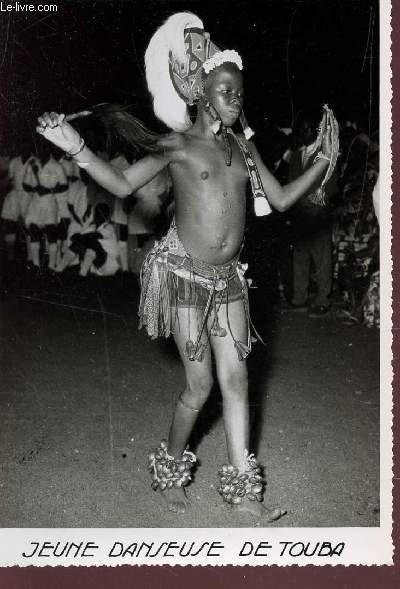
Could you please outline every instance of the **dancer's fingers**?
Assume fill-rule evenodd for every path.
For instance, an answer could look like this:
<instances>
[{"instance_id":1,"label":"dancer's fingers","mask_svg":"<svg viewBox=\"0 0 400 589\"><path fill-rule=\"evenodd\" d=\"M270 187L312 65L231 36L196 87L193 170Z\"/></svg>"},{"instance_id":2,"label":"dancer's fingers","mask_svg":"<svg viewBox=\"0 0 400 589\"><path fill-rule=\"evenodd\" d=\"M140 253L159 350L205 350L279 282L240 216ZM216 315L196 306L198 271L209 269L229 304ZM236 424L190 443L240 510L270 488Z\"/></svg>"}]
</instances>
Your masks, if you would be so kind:
<instances>
[{"instance_id":1,"label":"dancer's fingers","mask_svg":"<svg viewBox=\"0 0 400 589\"><path fill-rule=\"evenodd\" d=\"M50 113L46 112L44 112L41 118L43 122L42 125L43 126L46 128L47 127L52 127L52 121Z\"/></svg>"},{"instance_id":2,"label":"dancer's fingers","mask_svg":"<svg viewBox=\"0 0 400 589\"><path fill-rule=\"evenodd\" d=\"M59 125L63 122L65 118L65 114L59 114L55 112L47 113L49 112L45 112L37 119L40 126L45 129L47 127L53 128Z\"/></svg>"},{"instance_id":3,"label":"dancer's fingers","mask_svg":"<svg viewBox=\"0 0 400 589\"><path fill-rule=\"evenodd\" d=\"M51 112L50 115L51 126L53 127L58 126L58 113L54 112Z\"/></svg>"},{"instance_id":4,"label":"dancer's fingers","mask_svg":"<svg viewBox=\"0 0 400 589\"><path fill-rule=\"evenodd\" d=\"M49 112L45 112L43 116L47 126L51 126L52 122L51 120L51 116Z\"/></svg>"},{"instance_id":5,"label":"dancer's fingers","mask_svg":"<svg viewBox=\"0 0 400 589\"><path fill-rule=\"evenodd\" d=\"M43 117L44 116L39 116L37 120L38 120L39 125L42 129L46 128L46 122Z\"/></svg>"},{"instance_id":6,"label":"dancer's fingers","mask_svg":"<svg viewBox=\"0 0 400 589\"><path fill-rule=\"evenodd\" d=\"M44 128L47 126L48 122L47 118L48 114L49 113L45 112L40 116L38 117L38 121L41 127L42 126Z\"/></svg>"}]
</instances>

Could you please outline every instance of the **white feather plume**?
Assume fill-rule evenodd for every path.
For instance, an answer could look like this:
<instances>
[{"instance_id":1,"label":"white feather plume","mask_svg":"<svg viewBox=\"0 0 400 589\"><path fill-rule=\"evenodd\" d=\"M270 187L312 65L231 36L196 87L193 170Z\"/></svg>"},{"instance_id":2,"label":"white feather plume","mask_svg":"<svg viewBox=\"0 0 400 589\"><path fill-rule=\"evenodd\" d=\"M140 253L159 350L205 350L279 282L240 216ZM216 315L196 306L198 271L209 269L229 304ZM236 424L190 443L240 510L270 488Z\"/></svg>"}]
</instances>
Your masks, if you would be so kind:
<instances>
[{"instance_id":1,"label":"white feather plume","mask_svg":"<svg viewBox=\"0 0 400 589\"><path fill-rule=\"evenodd\" d=\"M201 20L194 14L187 12L173 14L164 24L160 26L151 38L145 54L146 77L149 90L153 97L153 105L156 116L170 128L180 132L187 130L191 125L187 106L177 93L172 83L169 72L169 51L180 61L184 62L186 58L184 35L185 28L193 27L204 28Z\"/></svg>"}]
</instances>

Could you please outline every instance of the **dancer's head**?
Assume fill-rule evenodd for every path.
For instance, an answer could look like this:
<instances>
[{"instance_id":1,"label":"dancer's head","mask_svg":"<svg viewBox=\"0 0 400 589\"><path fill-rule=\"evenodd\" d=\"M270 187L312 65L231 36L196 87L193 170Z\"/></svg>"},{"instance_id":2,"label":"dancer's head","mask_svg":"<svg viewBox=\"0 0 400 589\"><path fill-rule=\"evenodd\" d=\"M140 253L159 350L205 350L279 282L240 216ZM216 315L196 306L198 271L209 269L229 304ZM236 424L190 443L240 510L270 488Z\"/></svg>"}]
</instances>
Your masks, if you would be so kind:
<instances>
[{"instance_id":1,"label":"dancer's head","mask_svg":"<svg viewBox=\"0 0 400 589\"><path fill-rule=\"evenodd\" d=\"M215 68L203 77L203 84L204 88L203 95L203 99L199 105L207 104L207 100L215 108L220 118L223 125L230 127L236 122L241 113L243 105L243 76L236 64L228 62Z\"/></svg>"},{"instance_id":2,"label":"dancer's head","mask_svg":"<svg viewBox=\"0 0 400 589\"><path fill-rule=\"evenodd\" d=\"M171 129L177 131L186 131L191 125L188 106L196 105L210 110L209 103L217 112L215 118L215 132L218 132L221 122L227 126L231 126L241 110L242 104L242 79L241 72L243 68L241 56L234 50L221 51L210 39L209 35L204 30L202 21L192 13L179 13L171 16L156 32L150 41L145 55L147 83L154 100L155 115ZM230 88L230 92L240 96L229 114L226 100L222 100L217 88L224 85ZM223 112L219 113L218 105Z\"/></svg>"}]
</instances>

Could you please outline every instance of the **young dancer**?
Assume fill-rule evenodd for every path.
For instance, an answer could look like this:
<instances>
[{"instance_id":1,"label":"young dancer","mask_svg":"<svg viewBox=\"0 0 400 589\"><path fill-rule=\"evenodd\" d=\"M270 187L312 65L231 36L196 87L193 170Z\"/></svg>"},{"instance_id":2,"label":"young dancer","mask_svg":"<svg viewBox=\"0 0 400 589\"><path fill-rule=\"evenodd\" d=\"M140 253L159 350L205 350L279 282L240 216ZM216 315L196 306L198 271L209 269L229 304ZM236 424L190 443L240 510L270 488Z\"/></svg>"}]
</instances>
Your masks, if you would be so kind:
<instances>
[{"instance_id":1,"label":"young dancer","mask_svg":"<svg viewBox=\"0 0 400 589\"><path fill-rule=\"evenodd\" d=\"M150 153L125 170L120 172L93 154L63 115L45 112L39 119L38 132L70 154L103 187L122 198L137 190L165 168L169 169L175 197L175 218L168 233L149 253L143 265L140 321L151 337L173 335L186 373L186 387L177 402L168 438L149 456L154 489L161 490L170 511L183 512L188 504L184 486L190 481L190 470L196 457L186 449L188 438L213 385L212 354L215 360L217 380L223 397L223 415L229 463L221 468L219 491L225 501L241 510L248 511L263 521L274 521L285 512L279 508L269 509L262 503L263 483L260 469L253 455L249 455L249 417L246 358L251 348L250 325L246 280L239 258L243 240L245 220L246 187L250 177L257 212L270 210L269 204L281 211L286 210L314 185L322 181L332 165L332 113L326 110L320 134L320 150L312 166L298 179L282 187L265 167L254 144L242 135L235 135L230 129L240 117L248 137L249 131L242 113L243 99L242 60L236 51L222 51L212 43L199 18L187 12L171 16L152 38L146 52L146 71L149 88L153 96L155 113L174 132L155 141ZM187 105L196 106L196 118L192 125Z\"/></svg>"}]
</instances>

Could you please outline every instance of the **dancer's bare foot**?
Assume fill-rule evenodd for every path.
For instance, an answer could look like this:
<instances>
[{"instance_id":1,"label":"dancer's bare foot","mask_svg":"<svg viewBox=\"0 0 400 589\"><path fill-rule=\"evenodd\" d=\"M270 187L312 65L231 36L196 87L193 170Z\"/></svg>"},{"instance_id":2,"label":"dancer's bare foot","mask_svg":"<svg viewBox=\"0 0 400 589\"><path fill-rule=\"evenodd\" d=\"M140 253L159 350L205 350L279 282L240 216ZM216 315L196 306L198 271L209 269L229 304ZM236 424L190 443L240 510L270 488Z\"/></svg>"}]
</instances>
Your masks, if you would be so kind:
<instances>
[{"instance_id":1,"label":"dancer's bare foot","mask_svg":"<svg viewBox=\"0 0 400 589\"><path fill-rule=\"evenodd\" d=\"M184 487L173 487L159 492L162 496L167 506L168 510L174 513L183 514L186 510L188 506L188 499Z\"/></svg>"},{"instance_id":2,"label":"dancer's bare foot","mask_svg":"<svg viewBox=\"0 0 400 589\"><path fill-rule=\"evenodd\" d=\"M258 501L252 501L248 499L244 499L240 504L233 506L233 509L239 512L249 513L262 523L264 522L269 523L277 520L286 514L286 510L277 507L275 508L268 508L262 503Z\"/></svg>"}]
</instances>

